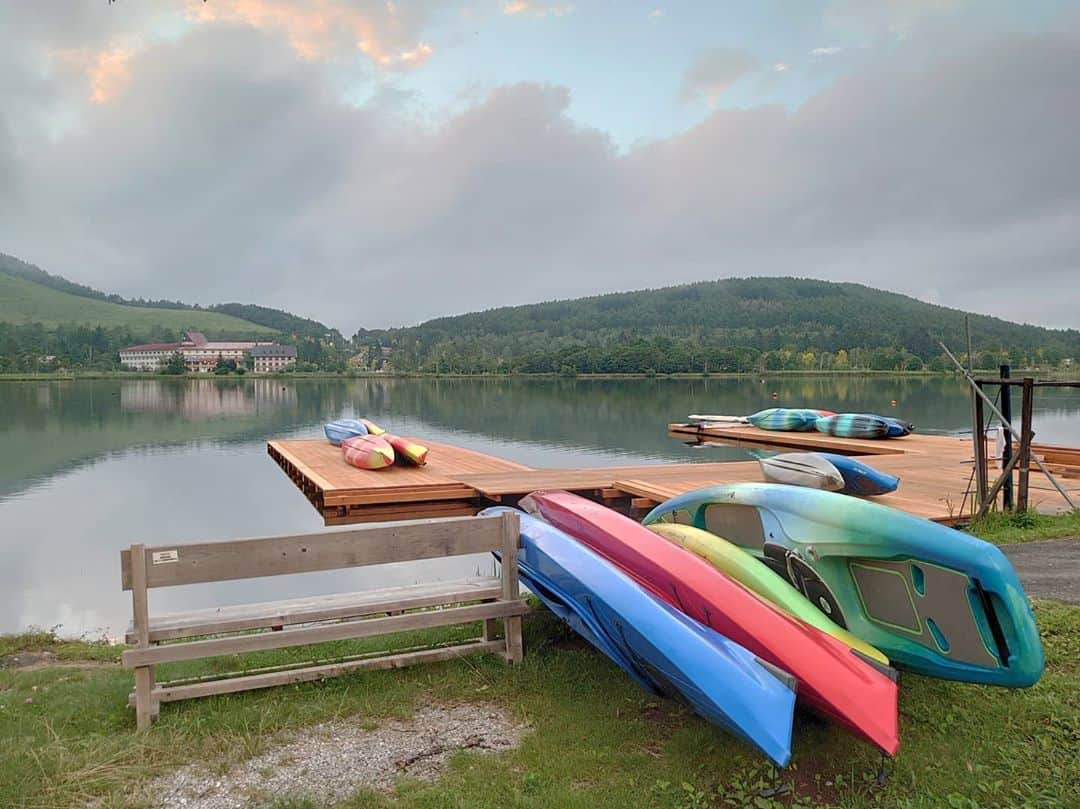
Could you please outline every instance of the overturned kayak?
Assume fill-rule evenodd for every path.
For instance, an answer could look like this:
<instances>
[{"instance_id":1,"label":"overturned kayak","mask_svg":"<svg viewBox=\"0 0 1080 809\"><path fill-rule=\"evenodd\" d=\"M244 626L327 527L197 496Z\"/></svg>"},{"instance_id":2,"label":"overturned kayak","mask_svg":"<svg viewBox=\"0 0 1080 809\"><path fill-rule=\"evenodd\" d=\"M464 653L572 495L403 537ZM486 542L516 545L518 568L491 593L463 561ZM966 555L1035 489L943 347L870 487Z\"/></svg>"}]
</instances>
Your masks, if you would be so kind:
<instances>
[{"instance_id":1,"label":"overturned kayak","mask_svg":"<svg viewBox=\"0 0 1080 809\"><path fill-rule=\"evenodd\" d=\"M800 486L837 492L845 487L845 480L841 473L828 458L819 453L811 452L799 452L795 453L783 453L758 460L765 481L782 484Z\"/></svg>"},{"instance_id":2,"label":"overturned kayak","mask_svg":"<svg viewBox=\"0 0 1080 809\"><path fill-rule=\"evenodd\" d=\"M789 581L836 623L885 653L894 664L928 676L1019 688L1035 684L1044 669L1044 657L1038 631L1027 597L1010 563L997 547L958 531L870 501L810 489L769 484L744 483L708 487L673 498L652 510L645 518L645 524L667 521L690 524L721 536L758 557Z\"/></svg>"},{"instance_id":3,"label":"overturned kayak","mask_svg":"<svg viewBox=\"0 0 1080 809\"><path fill-rule=\"evenodd\" d=\"M365 426L360 420L348 419L341 419L330 422L324 425L324 434L333 446L340 446L343 441L350 438L366 435L368 431Z\"/></svg>"},{"instance_id":4,"label":"overturned kayak","mask_svg":"<svg viewBox=\"0 0 1080 809\"><path fill-rule=\"evenodd\" d=\"M795 698L793 678L757 659L752 653L689 618L646 592L611 564L559 530L525 513L520 516L522 546L518 559L520 578L551 610L650 692L669 695L682 694L699 714L755 746L778 765L785 766L790 758L792 719ZM509 509L497 506L481 513L496 514Z\"/></svg>"},{"instance_id":5,"label":"overturned kayak","mask_svg":"<svg viewBox=\"0 0 1080 809\"><path fill-rule=\"evenodd\" d=\"M896 418L882 416L882 419L887 423L889 430L888 437L902 437L910 434L915 430L915 426L909 422L904 421Z\"/></svg>"},{"instance_id":6,"label":"overturned kayak","mask_svg":"<svg viewBox=\"0 0 1080 809\"><path fill-rule=\"evenodd\" d=\"M755 557L722 538L694 526L660 522L649 525L650 530L699 556L761 597L799 619L836 638L861 654L883 665L890 665L886 655L834 623L810 602L784 578Z\"/></svg>"},{"instance_id":7,"label":"overturned kayak","mask_svg":"<svg viewBox=\"0 0 1080 809\"><path fill-rule=\"evenodd\" d=\"M395 458L395 453L393 448L383 437L371 435L364 435L344 440L341 444L344 460L351 465L360 469L371 470L379 470L393 465Z\"/></svg>"},{"instance_id":8,"label":"overturned kayak","mask_svg":"<svg viewBox=\"0 0 1080 809\"><path fill-rule=\"evenodd\" d=\"M394 450L397 458L410 465L421 466L426 463L429 451L428 447L398 436L383 432L381 436Z\"/></svg>"},{"instance_id":9,"label":"overturned kayak","mask_svg":"<svg viewBox=\"0 0 1080 809\"><path fill-rule=\"evenodd\" d=\"M798 697L891 755L899 748L895 672L854 652L849 646L765 601L704 560L604 506L564 491L534 492L521 501L522 507L561 529L619 567L649 592L798 679Z\"/></svg>"},{"instance_id":10,"label":"overturned kayak","mask_svg":"<svg viewBox=\"0 0 1080 809\"><path fill-rule=\"evenodd\" d=\"M886 494L896 490L900 482L898 477L888 474L848 456L829 453L817 453L831 464L843 478L843 487L839 489L841 493L864 497Z\"/></svg>"},{"instance_id":11,"label":"overturned kayak","mask_svg":"<svg viewBox=\"0 0 1080 809\"><path fill-rule=\"evenodd\" d=\"M858 414L846 413L822 417L817 419L814 424L814 428L823 433L839 437L851 438L876 439L889 437L891 427L884 417L868 414Z\"/></svg>"},{"instance_id":12,"label":"overturned kayak","mask_svg":"<svg viewBox=\"0 0 1080 809\"><path fill-rule=\"evenodd\" d=\"M824 416L823 411L801 408L770 408L757 412L745 418L748 422L761 429L773 431L814 431L816 421Z\"/></svg>"}]
</instances>

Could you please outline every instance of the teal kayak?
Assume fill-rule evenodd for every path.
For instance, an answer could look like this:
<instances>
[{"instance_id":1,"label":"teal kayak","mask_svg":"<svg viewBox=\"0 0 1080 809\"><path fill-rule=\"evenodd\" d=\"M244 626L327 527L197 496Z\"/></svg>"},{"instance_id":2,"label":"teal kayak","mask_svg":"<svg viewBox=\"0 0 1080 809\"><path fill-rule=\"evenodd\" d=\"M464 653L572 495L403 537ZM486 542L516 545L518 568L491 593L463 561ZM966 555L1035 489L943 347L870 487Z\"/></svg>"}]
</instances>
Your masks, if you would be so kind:
<instances>
[{"instance_id":1,"label":"teal kayak","mask_svg":"<svg viewBox=\"0 0 1080 809\"><path fill-rule=\"evenodd\" d=\"M876 503L821 490L772 484L744 483L704 488L675 497L652 510L643 521L646 525L661 521L692 525L723 537L761 559L786 578L834 622L883 652L894 665L929 676L1010 687L1027 687L1038 681L1044 668L1043 650L1030 604L1012 566L997 547L969 535Z\"/></svg>"}]
</instances>

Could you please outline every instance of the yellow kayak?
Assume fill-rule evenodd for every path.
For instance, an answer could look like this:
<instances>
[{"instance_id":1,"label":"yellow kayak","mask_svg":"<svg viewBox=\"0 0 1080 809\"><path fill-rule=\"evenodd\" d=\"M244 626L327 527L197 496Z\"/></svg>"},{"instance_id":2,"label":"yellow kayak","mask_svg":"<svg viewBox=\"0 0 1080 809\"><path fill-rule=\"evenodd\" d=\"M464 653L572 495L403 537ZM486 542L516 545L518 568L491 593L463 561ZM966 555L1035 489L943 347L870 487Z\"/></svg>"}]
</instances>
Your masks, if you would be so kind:
<instances>
[{"instance_id":1,"label":"yellow kayak","mask_svg":"<svg viewBox=\"0 0 1080 809\"><path fill-rule=\"evenodd\" d=\"M879 650L834 623L789 583L763 563L737 546L716 535L689 525L669 523L654 523L645 527L700 557L762 598L808 624L834 637L866 657L885 665L889 665L889 658Z\"/></svg>"}]
</instances>

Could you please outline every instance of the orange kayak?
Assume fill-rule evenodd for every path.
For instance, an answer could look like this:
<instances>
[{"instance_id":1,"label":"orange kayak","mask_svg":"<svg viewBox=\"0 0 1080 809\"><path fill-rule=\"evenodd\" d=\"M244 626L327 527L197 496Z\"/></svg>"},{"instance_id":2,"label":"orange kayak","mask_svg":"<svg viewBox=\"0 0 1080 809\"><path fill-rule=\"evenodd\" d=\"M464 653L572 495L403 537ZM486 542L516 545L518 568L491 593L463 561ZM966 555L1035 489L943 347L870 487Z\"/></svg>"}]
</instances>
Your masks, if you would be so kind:
<instances>
[{"instance_id":1,"label":"orange kayak","mask_svg":"<svg viewBox=\"0 0 1080 809\"><path fill-rule=\"evenodd\" d=\"M394 448L383 437L370 434L347 439L341 443L344 460L351 465L360 469L371 470L382 469L393 465L395 458Z\"/></svg>"}]
</instances>

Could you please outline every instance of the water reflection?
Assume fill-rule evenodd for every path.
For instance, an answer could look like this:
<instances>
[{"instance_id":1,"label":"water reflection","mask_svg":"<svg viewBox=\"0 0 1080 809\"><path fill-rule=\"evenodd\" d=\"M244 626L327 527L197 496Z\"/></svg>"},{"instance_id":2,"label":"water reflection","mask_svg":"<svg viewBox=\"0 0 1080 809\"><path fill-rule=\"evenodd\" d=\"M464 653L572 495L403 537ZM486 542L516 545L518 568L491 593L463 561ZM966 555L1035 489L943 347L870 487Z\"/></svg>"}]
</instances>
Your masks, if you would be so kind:
<instances>
[{"instance_id":1,"label":"water reflection","mask_svg":"<svg viewBox=\"0 0 1080 809\"><path fill-rule=\"evenodd\" d=\"M692 412L744 414L775 405L814 405L831 409L892 412L928 431L958 431L969 427L969 401L962 384L947 378L827 378L667 380L269 380L265 379L127 380L0 384L0 632L61 623L66 634L103 629L118 635L128 621L128 600L119 590L118 550L134 542L200 541L320 529L320 519L304 498L264 454L268 438L320 434L322 422L341 416L367 415L398 432L453 442L533 466L579 466L637 462L742 460L751 456L734 447L692 449L666 436L665 425ZM454 577L490 568L487 558L477 557L365 572L353 571L154 591L151 606L165 610L347 590L377 581L390 584ZM1080 445L1080 391L1038 391L1035 427L1042 441Z\"/></svg>"}]
</instances>

